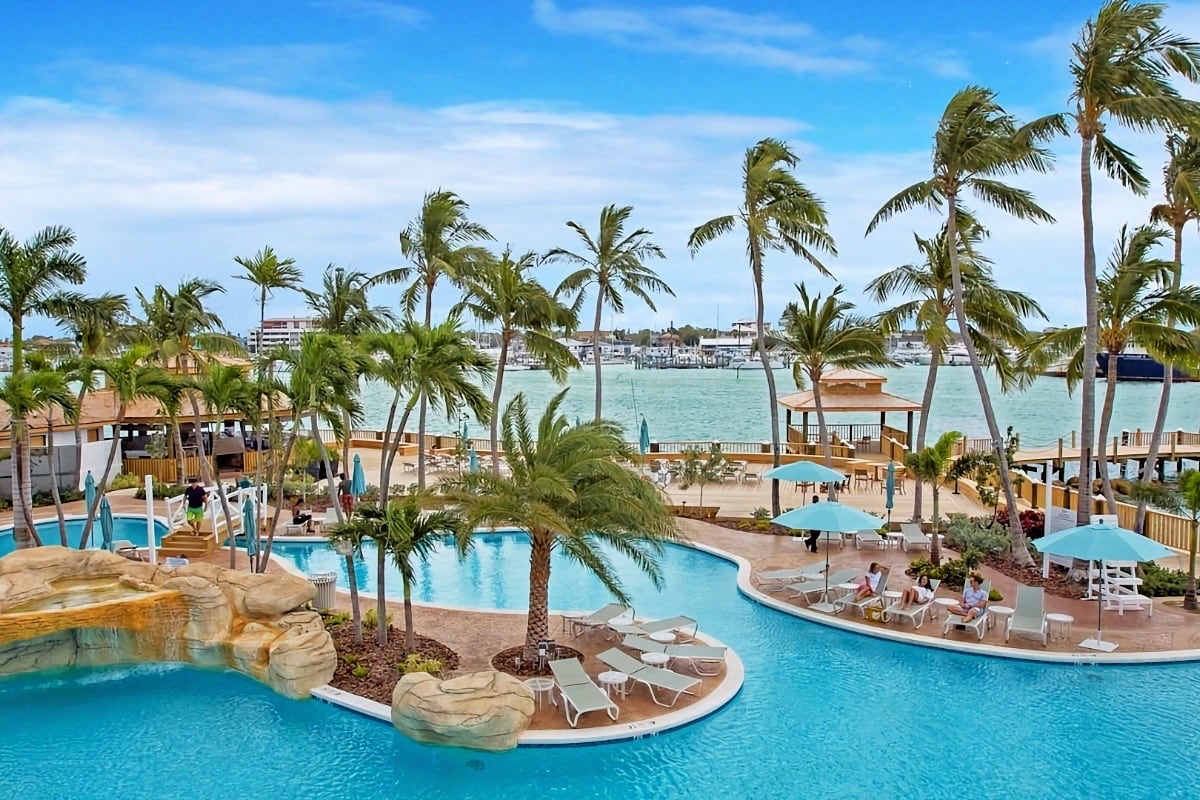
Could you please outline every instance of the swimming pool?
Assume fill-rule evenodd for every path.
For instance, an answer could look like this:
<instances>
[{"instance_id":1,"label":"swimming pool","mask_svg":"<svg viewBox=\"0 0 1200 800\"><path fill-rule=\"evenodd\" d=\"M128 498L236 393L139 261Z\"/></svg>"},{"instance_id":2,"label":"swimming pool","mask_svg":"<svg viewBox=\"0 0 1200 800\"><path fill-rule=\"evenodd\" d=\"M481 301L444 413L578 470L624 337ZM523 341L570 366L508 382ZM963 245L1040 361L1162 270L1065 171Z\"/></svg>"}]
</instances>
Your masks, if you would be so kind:
<instances>
[{"instance_id":1,"label":"swimming pool","mask_svg":"<svg viewBox=\"0 0 1200 800\"><path fill-rule=\"evenodd\" d=\"M1190 743L1200 731L1194 709L1197 666L1113 667L1057 666L946 653L856 636L774 612L737 594L735 566L698 551L670 546L664 565L667 585L661 593L631 580L639 615L693 614L705 630L737 649L748 673L743 691L734 702L710 718L661 736L605 745L565 748L522 748L502 755L417 746L385 725L317 702L295 703L237 675L165 668L40 675L0 681L0 723L21 735L0 739L0 779L13 796L92 797L94 768L111 777L106 794L119 797L262 798L317 796L325 798L597 798L659 800L679 798L864 797L976 798L1057 796L1063 800L1116 791L1130 797L1191 797L1197 773ZM516 536L481 542L478 564L448 559L462 577L439 563L418 581L421 591L446 603L510 604L522 608L528 549ZM558 607L596 607L605 600L599 587L556 559L551 594ZM309 564L336 565L318 547L307 545ZM53 754L28 742L56 741Z\"/></svg>"},{"instance_id":2,"label":"swimming pool","mask_svg":"<svg viewBox=\"0 0 1200 800\"><path fill-rule=\"evenodd\" d=\"M128 540L138 547L148 546L146 520L145 516L134 516L114 515L113 540ZM56 519L38 521L34 526L43 543L48 545L60 543L59 527ZM85 521L85 517L67 517L66 524L68 537L71 547L76 547L82 534ZM0 529L0 557L15 550L12 527ZM100 545L102 538L98 519L90 535L89 546L94 548ZM155 525L156 535L159 542L168 531L166 526L156 520Z\"/></svg>"}]
</instances>

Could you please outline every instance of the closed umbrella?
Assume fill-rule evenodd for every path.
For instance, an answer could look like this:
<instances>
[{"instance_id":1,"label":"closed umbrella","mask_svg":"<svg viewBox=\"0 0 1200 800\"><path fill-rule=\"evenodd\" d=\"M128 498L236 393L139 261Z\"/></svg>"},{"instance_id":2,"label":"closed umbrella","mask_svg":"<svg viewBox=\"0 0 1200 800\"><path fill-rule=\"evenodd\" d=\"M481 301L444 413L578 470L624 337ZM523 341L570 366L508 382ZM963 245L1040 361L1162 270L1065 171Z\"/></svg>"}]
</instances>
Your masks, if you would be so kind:
<instances>
[{"instance_id":1,"label":"closed umbrella","mask_svg":"<svg viewBox=\"0 0 1200 800\"><path fill-rule=\"evenodd\" d=\"M855 508L833 501L810 505L790 510L773 519L774 523L793 529L804 529L830 532L847 533L879 529L884 521L879 518ZM836 610L833 604L828 602L829 552L829 542L826 541L825 595L820 603L814 604L811 608L831 613Z\"/></svg>"},{"instance_id":2,"label":"closed umbrella","mask_svg":"<svg viewBox=\"0 0 1200 800\"><path fill-rule=\"evenodd\" d=\"M650 446L650 433L646 419L643 417L640 427L639 442L639 451L642 457L646 455Z\"/></svg>"},{"instance_id":3,"label":"closed umbrella","mask_svg":"<svg viewBox=\"0 0 1200 800\"><path fill-rule=\"evenodd\" d=\"M478 456L473 446L469 451L469 471L475 474L478 470Z\"/></svg>"},{"instance_id":4,"label":"closed umbrella","mask_svg":"<svg viewBox=\"0 0 1200 800\"><path fill-rule=\"evenodd\" d=\"M99 520L102 536L102 548L111 552L113 551L113 534L114 522L111 507L107 497L102 497L100 501L99 510Z\"/></svg>"},{"instance_id":5,"label":"closed umbrella","mask_svg":"<svg viewBox=\"0 0 1200 800\"><path fill-rule=\"evenodd\" d=\"M1034 547L1044 554L1101 562L1110 561L1129 561L1144 562L1172 555L1172 550L1134 531L1119 528L1113 521L1099 520L1088 525L1075 527L1047 535L1034 541ZM1111 653L1118 645L1102 640L1102 621L1103 599L1097 596L1097 631L1094 639L1087 639L1080 643L1081 647Z\"/></svg>"},{"instance_id":6,"label":"closed umbrella","mask_svg":"<svg viewBox=\"0 0 1200 800\"><path fill-rule=\"evenodd\" d=\"M85 478L84 484L85 506L89 520L95 512L95 505L97 497L97 488L95 478L89 469Z\"/></svg>"},{"instance_id":7,"label":"closed umbrella","mask_svg":"<svg viewBox=\"0 0 1200 800\"><path fill-rule=\"evenodd\" d=\"M351 493L356 497L361 497L366 493L367 487L364 470L361 461L360 455L356 453L353 460L353 465L351 485Z\"/></svg>"},{"instance_id":8,"label":"closed umbrella","mask_svg":"<svg viewBox=\"0 0 1200 800\"><path fill-rule=\"evenodd\" d=\"M890 532L890 527L891 513L894 506L895 486L895 466L893 461L889 460L887 468L884 488L885 490L885 507L888 513L887 523Z\"/></svg>"},{"instance_id":9,"label":"closed umbrella","mask_svg":"<svg viewBox=\"0 0 1200 800\"><path fill-rule=\"evenodd\" d=\"M247 496L243 504L242 513L242 520L243 534L246 540L246 549L252 570L254 569L255 559L259 550L256 505L252 496Z\"/></svg>"}]
</instances>

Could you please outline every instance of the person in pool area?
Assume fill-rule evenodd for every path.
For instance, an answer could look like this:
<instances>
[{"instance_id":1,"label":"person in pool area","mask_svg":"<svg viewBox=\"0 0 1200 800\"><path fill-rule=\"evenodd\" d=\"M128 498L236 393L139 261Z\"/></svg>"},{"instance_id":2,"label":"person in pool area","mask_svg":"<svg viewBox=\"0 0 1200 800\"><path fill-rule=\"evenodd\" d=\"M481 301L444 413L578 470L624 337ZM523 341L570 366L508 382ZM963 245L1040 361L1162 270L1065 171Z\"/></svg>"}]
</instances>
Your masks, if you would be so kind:
<instances>
[{"instance_id":1,"label":"person in pool area","mask_svg":"<svg viewBox=\"0 0 1200 800\"><path fill-rule=\"evenodd\" d=\"M814 553L818 552L818 548L817 544L821 533L819 530L809 530L805 540L805 544L809 551ZM814 495L812 498L812 503L815 504L821 501L819 495Z\"/></svg>"},{"instance_id":2,"label":"person in pool area","mask_svg":"<svg viewBox=\"0 0 1200 800\"><path fill-rule=\"evenodd\" d=\"M908 609L914 603L926 603L933 597L934 591L927 575L920 575L914 585L904 590L901 595L900 602L901 608Z\"/></svg>"},{"instance_id":3,"label":"person in pool area","mask_svg":"<svg viewBox=\"0 0 1200 800\"><path fill-rule=\"evenodd\" d=\"M339 500L343 513L348 517L352 512L354 499L352 489L352 481L348 479L345 473L340 473L337 488L337 492Z\"/></svg>"},{"instance_id":4,"label":"person in pool area","mask_svg":"<svg viewBox=\"0 0 1200 800\"><path fill-rule=\"evenodd\" d=\"M854 597L856 601L862 600L875 595L878 593L878 587L884 571L878 562L872 562L860 583Z\"/></svg>"},{"instance_id":5,"label":"person in pool area","mask_svg":"<svg viewBox=\"0 0 1200 800\"><path fill-rule=\"evenodd\" d=\"M186 501L185 519L195 536L200 534L200 528L204 515L204 507L208 497L208 492L200 483L198 477L191 477L187 488L184 493Z\"/></svg>"},{"instance_id":6,"label":"person in pool area","mask_svg":"<svg viewBox=\"0 0 1200 800\"><path fill-rule=\"evenodd\" d=\"M988 598L982 587L982 578L978 575L972 575L968 584L964 589L962 602L958 605L950 607L948 611L952 614L962 616L966 622L975 619L985 614Z\"/></svg>"},{"instance_id":7,"label":"person in pool area","mask_svg":"<svg viewBox=\"0 0 1200 800\"><path fill-rule=\"evenodd\" d=\"M297 497L292 508L292 525L304 525L307 532L312 532L312 509L302 497Z\"/></svg>"}]
</instances>

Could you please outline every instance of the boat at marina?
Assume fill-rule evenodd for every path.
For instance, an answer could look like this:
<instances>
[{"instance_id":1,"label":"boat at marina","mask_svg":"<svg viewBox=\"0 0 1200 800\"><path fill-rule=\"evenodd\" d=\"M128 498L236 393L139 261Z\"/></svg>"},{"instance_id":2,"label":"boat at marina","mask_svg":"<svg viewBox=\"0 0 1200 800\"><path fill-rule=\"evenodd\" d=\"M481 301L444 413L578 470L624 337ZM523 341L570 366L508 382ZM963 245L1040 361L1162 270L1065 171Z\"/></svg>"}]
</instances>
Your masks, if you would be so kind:
<instances>
[{"instance_id":1,"label":"boat at marina","mask_svg":"<svg viewBox=\"0 0 1200 800\"><path fill-rule=\"evenodd\" d=\"M725 366L726 369L738 369L750 367L750 368L761 369L762 365L761 359L756 354L751 356L734 356ZM773 358L769 360L769 365L772 370L787 369L787 364L780 360Z\"/></svg>"},{"instance_id":2,"label":"boat at marina","mask_svg":"<svg viewBox=\"0 0 1200 800\"><path fill-rule=\"evenodd\" d=\"M1117 381L1141 381L1160 382L1164 380L1165 368L1163 364L1155 359L1144 350L1132 348L1116 355ZM1190 375L1176 367L1172 371L1172 383L1199 381L1200 377ZM1098 375L1107 376L1108 372L1110 353L1097 353Z\"/></svg>"}]
</instances>

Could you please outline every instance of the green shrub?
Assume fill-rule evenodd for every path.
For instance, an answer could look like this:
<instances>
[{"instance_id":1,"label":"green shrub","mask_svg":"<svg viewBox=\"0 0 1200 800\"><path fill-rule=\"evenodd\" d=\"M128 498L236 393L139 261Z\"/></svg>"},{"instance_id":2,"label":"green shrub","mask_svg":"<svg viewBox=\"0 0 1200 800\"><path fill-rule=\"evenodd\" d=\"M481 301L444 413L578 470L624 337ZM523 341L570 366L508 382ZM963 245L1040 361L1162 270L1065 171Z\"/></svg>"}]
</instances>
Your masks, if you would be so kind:
<instances>
[{"instance_id":1,"label":"green shrub","mask_svg":"<svg viewBox=\"0 0 1200 800\"><path fill-rule=\"evenodd\" d=\"M426 658L417 653L411 653L401 662L397 664L397 669L401 674L418 673L422 672L437 676L441 672L443 665L439 659L430 658Z\"/></svg>"},{"instance_id":2,"label":"green shrub","mask_svg":"<svg viewBox=\"0 0 1200 800\"><path fill-rule=\"evenodd\" d=\"M156 483L154 487L154 493L156 498L161 498L168 497L172 498L182 495L187 486L176 484L160 484ZM144 500L146 497L144 486L140 486L135 495L136 499Z\"/></svg>"},{"instance_id":3,"label":"green shrub","mask_svg":"<svg viewBox=\"0 0 1200 800\"><path fill-rule=\"evenodd\" d=\"M929 559L922 558L912 561L907 571L909 575L915 578L926 574L931 580L938 579L948 589L962 589L966 581L966 577L970 571L966 563L960 559L945 561L936 567Z\"/></svg>"},{"instance_id":4,"label":"green shrub","mask_svg":"<svg viewBox=\"0 0 1200 800\"><path fill-rule=\"evenodd\" d=\"M1140 593L1150 597L1175 596L1181 596L1186 592L1188 581L1188 573L1178 570L1173 570L1162 568L1151 562L1145 562L1141 567L1143 581L1139 589Z\"/></svg>"},{"instance_id":5,"label":"green shrub","mask_svg":"<svg viewBox=\"0 0 1200 800\"><path fill-rule=\"evenodd\" d=\"M330 626L334 626L347 623L351 618L349 613L337 611L329 611L322 614L325 625Z\"/></svg>"},{"instance_id":6,"label":"green shrub","mask_svg":"<svg viewBox=\"0 0 1200 800\"><path fill-rule=\"evenodd\" d=\"M109 490L114 491L135 488L144 485L144 478L136 475L122 473L113 477L109 483Z\"/></svg>"},{"instance_id":7,"label":"green shrub","mask_svg":"<svg viewBox=\"0 0 1200 800\"><path fill-rule=\"evenodd\" d=\"M32 502L34 507L39 507L50 506L54 504L53 495L49 492L40 492L32 494ZM73 502L83 499L84 495L81 491L69 489L60 489L60 498L63 503Z\"/></svg>"},{"instance_id":8,"label":"green shrub","mask_svg":"<svg viewBox=\"0 0 1200 800\"><path fill-rule=\"evenodd\" d=\"M771 515L770 510L764 507L759 507L752 510L751 517L756 521L771 520Z\"/></svg>"},{"instance_id":9,"label":"green shrub","mask_svg":"<svg viewBox=\"0 0 1200 800\"><path fill-rule=\"evenodd\" d=\"M359 656L354 654L346 654L341 657L344 663L350 666L357 664L359 660Z\"/></svg>"},{"instance_id":10,"label":"green shrub","mask_svg":"<svg viewBox=\"0 0 1200 800\"><path fill-rule=\"evenodd\" d=\"M351 671L353 675L358 678L364 678L368 676L370 672L369 666L360 664Z\"/></svg>"},{"instance_id":11,"label":"green shrub","mask_svg":"<svg viewBox=\"0 0 1200 800\"><path fill-rule=\"evenodd\" d=\"M999 591L993 588L989 591L988 600L990 602L999 602L1003 600L1003 596Z\"/></svg>"},{"instance_id":12,"label":"green shrub","mask_svg":"<svg viewBox=\"0 0 1200 800\"><path fill-rule=\"evenodd\" d=\"M375 628L378 623L377 609L372 607L367 610L363 616L363 623L364 627ZM389 611L386 616L387 627L391 627L393 620L393 614Z\"/></svg>"},{"instance_id":13,"label":"green shrub","mask_svg":"<svg viewBox=\"0 0 1200 800\"><path fill-rule=\"evenodd\" d=\"M1009 539L1007 530L999 527L985 527L965 515L957 514L951 516L945 539L946 545L957 552L977 551L983 557L1000 554L1009 548Z\"/></svg>"}]
</instances>

